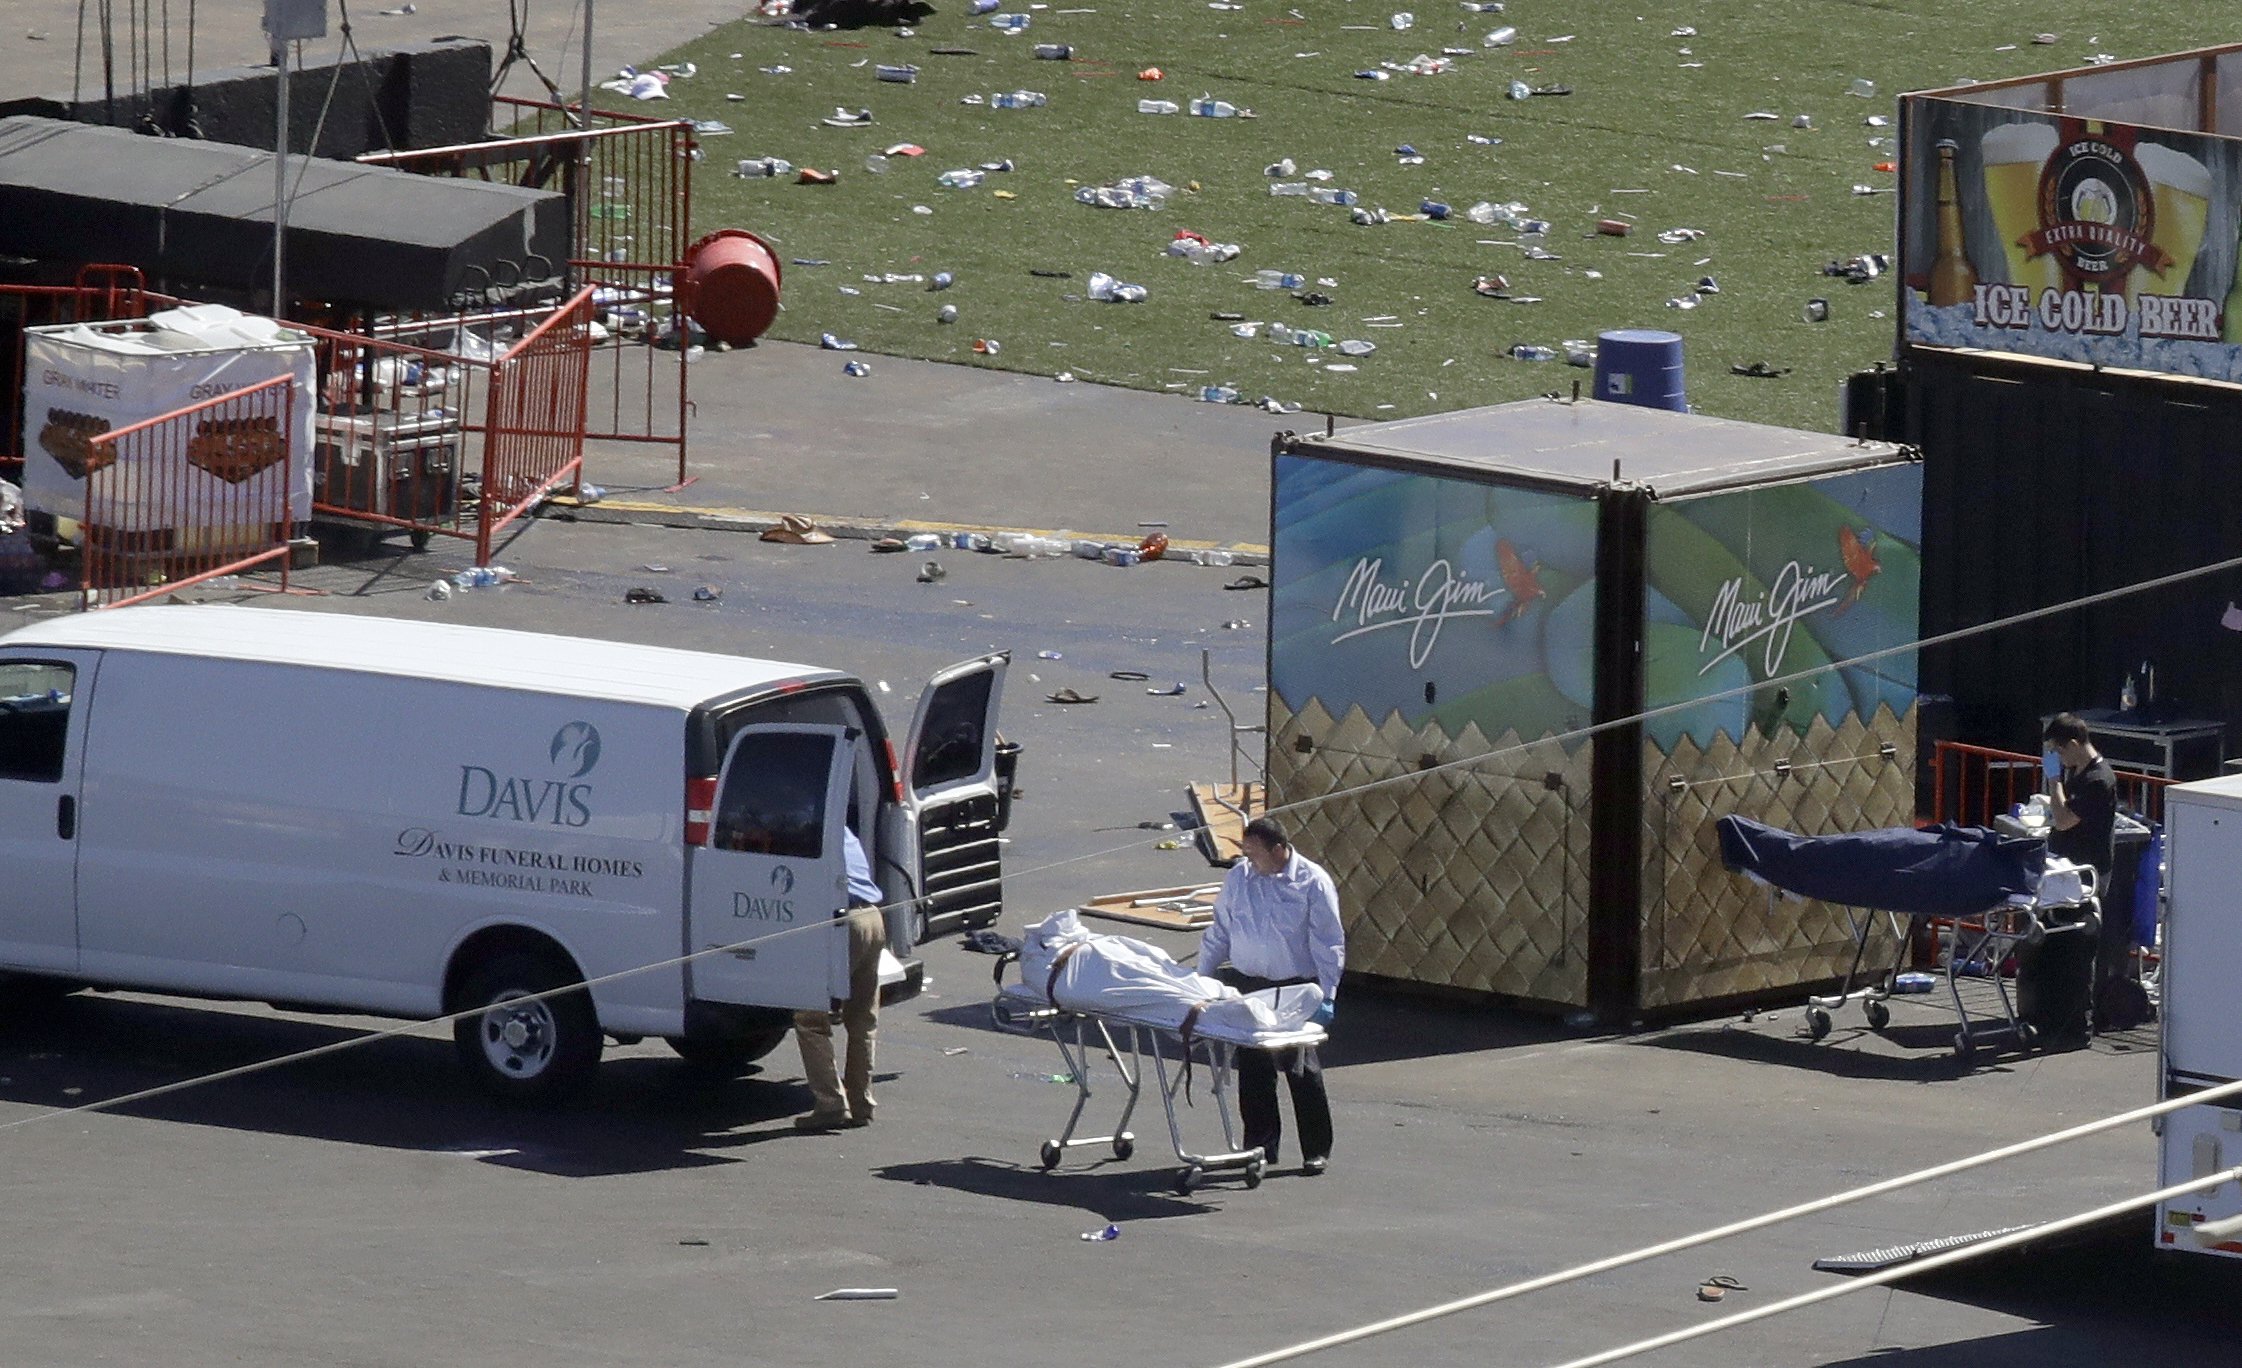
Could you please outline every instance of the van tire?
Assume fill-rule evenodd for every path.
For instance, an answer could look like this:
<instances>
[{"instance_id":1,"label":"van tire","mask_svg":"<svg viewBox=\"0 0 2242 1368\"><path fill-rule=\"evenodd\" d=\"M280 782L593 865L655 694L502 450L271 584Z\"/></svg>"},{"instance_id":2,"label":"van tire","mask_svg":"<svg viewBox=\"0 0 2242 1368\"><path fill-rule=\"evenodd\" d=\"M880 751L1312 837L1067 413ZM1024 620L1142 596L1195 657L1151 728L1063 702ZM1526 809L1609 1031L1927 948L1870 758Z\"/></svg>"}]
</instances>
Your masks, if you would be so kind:
<instances>
[{"instance_id":1,"label":"van tire","mask_svg":"<svg viewBox=\"0 0 2242 1368\"><path fill-rule=\"evenodd\" d=\"M582 1088L599 1061L604 1041L589 994L582 989L505 1008L504 1004L580 981L581 976L564 956L515 950L499 953L473 968L464 979L453 1010L474 1012L454 1021L455 1044L466 1070L487 1094L508 1105L553 1106Z\"/></svg>"},{"instance_id":2,"label":"van tire","mask_svg":"<svg viewBox=\"0 0 2242 1368\"><path fill-rule=\"evenodd\" d=\"M789 1028L776 1027L750 1031L736 1036L674 1036L666 1038L669 1045L693 1073L724 1078L736 1077L747 1065L766 1056L786 1038Z\"/></svg>"}]
</instances>

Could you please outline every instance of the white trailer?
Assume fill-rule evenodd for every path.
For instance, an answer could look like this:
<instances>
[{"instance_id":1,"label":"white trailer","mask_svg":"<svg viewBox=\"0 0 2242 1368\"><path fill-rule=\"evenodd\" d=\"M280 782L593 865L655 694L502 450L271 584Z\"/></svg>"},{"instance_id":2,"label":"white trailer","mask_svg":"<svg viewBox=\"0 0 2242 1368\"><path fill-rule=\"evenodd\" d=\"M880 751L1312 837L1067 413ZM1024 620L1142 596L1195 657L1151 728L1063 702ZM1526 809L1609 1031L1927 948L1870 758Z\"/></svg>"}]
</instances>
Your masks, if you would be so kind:
<instances>
[{"instance_id":1,"label":"white trailer","mask_svg":"<svg viewBox=\"0 0 2242 1368\"><path fill-rule=\"evenodd\" d=\"M927 898L996 897L996 716L1006 656L992 654L943 671L926 689L900 759L864 683L830 668L483 628L256 608L153 606L59 618L0 638L0 965L21 992L46 984L154 990L412 1018L487 1008L455 1024L460 1057L483 1085L508 1099L551 1101L585 1081L608 1038L666 1037L689 1061L735 1068L783 1040L793 1009L823 1009L847 993L843 827L859 832L888 905L890 998L918 991L912 940ZM589 979L588 991L524 999Z\"/></svg>"},{"instance_id":2,"label":"white trailer","mask_svg":"<svg viewBox=\"0 0 2242 1368\"><path fill-rule=\"evenodd\" d=\"M2169 878L2162 942L2160 1099L2170 1099L2242 1079L2242 1013L2236 1006L2235 979L2242 966L2242 834L2242 775L2173 786L2164 795ZM2218 1103L2185 1108L2161 1117L2160 1188L2242 1164L2242 1099L2230 1097ZM2155 1239L2161 1248L2242 1258L2242 1184L2228 1183L2159 1205Z\"/></svg>"}]
</instances>

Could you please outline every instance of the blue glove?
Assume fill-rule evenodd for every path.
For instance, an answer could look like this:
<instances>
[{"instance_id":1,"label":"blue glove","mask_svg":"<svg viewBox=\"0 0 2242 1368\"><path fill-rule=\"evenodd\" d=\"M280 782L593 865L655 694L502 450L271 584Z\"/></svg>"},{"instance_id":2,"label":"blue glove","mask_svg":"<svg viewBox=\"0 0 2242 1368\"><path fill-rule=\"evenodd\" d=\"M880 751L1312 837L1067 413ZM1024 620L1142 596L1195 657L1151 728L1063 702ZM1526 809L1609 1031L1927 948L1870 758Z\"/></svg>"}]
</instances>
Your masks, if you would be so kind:
<instances>
[{"instance_id":1,"label":"blue glove","mask_svg":"<svg viewBox=\"0 0 2242 1368\"><path fill-rule=\"evenodd\" d=\"M2042 767L2044 776L2051 781L2057 780L2061 777L2062 769L2062 761L2053 751L2043 752Z\"/></svg>"},{"instance_id":2,"label":"blue glove","mask_svg":"<svg viewBox=\"0 0 2242 1368\"><path fill-rule=\"evenodd\" d=\"M1328 1028L1333 1022L1335 1015L1335 999L1326 999L1312 1017L1311 1022L1316 1025Z\"/></svg>"}]
</instances>

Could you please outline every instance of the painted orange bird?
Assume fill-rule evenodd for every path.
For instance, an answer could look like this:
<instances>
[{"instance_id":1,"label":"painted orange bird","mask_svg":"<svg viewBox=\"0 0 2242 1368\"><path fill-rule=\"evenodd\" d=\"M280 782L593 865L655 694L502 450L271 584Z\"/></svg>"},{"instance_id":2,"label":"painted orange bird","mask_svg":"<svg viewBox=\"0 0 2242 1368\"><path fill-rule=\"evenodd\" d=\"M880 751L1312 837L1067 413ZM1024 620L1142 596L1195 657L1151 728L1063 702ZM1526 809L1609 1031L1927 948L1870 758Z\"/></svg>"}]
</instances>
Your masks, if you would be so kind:
<instances>
[{"instance_id":1,"label":"painted orange bird","mask_svg":"<svg viewBox=\"0 0 2242 1368\"><path fill-rule=\"evenodd\" d=\"M1546 596L1546 591L1539 581L1538 562L1529 562L1507 538L1498 538L1496 548L1501 576L1512 599L1512 604L1497 620L1495 626L1501 627L1521 617L1533 602Z\"/></svg>"},{"instance_id":2,"label":"painted orange bird","mask_svg":"<svg viewBox=\"0 0 2242 1368\"><path fill-rule=\"evenodd\" d=\"M1843 599L1832 612L1832 617L1841 616L1860 600L1869 580L1880 571L1881 566L1874 549L1874 531L1869 532L1865 538L1855 532L1850 525L1840 526L1838 534L1839 548L1844 565L1852 580Z\"/></svg>"}]
</instances>

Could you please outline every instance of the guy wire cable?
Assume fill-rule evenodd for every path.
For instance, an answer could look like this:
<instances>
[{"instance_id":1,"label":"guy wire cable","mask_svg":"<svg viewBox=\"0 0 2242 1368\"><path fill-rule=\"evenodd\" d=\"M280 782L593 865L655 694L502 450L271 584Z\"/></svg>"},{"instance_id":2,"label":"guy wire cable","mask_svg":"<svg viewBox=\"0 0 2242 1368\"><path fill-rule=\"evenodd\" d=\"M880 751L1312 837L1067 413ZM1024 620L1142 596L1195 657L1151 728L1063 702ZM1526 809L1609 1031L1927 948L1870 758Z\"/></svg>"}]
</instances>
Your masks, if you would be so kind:
<instances>
[{"instance_id":1,"label":"guy wire cable","mask_svg":"<svg viewBox=\"0 0 2242 1368\"><path fill-rule=\"evenodd\" d=\"M1426 774L1481 764L1550 743L1579 739L1766 689L1806 681L1831 672L1963 640L2016 625L2241 568L2242 555L2028 610L2000 619L1831 662L1765 680L1481 754L1270 809L1271 814L1304 810L1325 802L1415 780ZM128 1095L56 1109L0 1123L0 1132L51 1118L91 1112L177 1092L205 1083L240 1077L480 1015L483 1007L410 1022L318 1047L159 1086ZM648 972L687 964L799 933L828 931L832 924L815 922L618 971L509 1001L541 1001ZM1154 839L1127 843L1046 862L1016 873L1038 874L1158 845ZM882 904L882 912L905 905Z\"/></svg>"}]
</instances>

